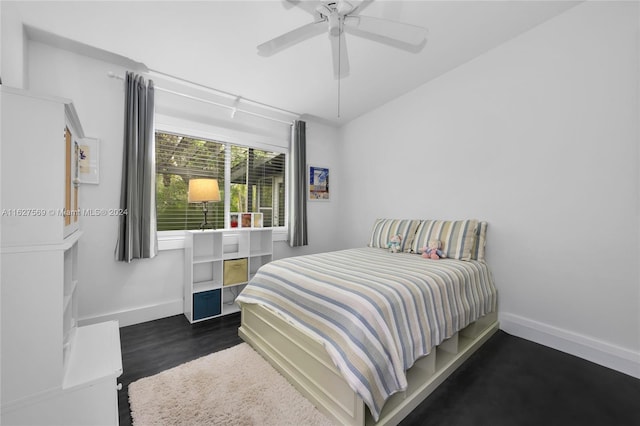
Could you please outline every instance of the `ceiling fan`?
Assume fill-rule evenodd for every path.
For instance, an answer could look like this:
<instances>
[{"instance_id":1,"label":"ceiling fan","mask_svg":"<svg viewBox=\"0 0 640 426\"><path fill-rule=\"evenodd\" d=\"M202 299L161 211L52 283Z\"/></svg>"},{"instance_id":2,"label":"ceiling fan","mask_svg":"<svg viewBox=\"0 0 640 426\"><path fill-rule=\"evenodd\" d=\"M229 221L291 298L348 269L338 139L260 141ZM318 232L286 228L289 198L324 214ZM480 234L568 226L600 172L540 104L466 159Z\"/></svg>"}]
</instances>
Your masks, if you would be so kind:
<instances>
[{"instance_id":1,"label":"ceiling fan","mask_svg":"<svg viewBox=\"0 0 640 426\"><path fill-rule=\"evenodd\" d=\"M407 51L416 53L422 49L426 43L427 30L419 26L373 17L360 15L361 11L371 4L373 0L355 1L337 0L331 1L318 1L286 0L284 5L297 6L308 12L314 17L314 21L281 35L258 46L258 54L262 56L271 56L287 48L328 31L329 38L331 43L334 75L336 79L346 77L349 72L349 63L344 33L350 34L381 43Z\"/></svg>"}]
</instances>

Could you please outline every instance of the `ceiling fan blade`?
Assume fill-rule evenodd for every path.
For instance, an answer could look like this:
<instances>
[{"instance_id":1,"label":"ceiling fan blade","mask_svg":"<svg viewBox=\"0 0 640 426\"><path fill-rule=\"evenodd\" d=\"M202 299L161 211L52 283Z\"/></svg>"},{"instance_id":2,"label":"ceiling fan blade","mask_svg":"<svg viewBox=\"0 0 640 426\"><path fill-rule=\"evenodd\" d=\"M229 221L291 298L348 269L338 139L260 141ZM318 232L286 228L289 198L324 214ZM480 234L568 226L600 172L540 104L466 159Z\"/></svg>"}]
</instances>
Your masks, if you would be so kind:
<instances>
[{"instance_id":1,"label":"ceiling fan blade","mask_svg":"<svg viewBox=\"0 0 640 426\"><path fill-rule=\"evenodd\" d=\"M350 70L346 43L344 34L337 36L329 36L331 43L333 66L335 79L340 79L348 76Z\"/></svg>"},{"instance_id":2,"label":"ceiling fan blade","mask_svg":"<svg viewBox=\"0 0 640 426\"><path fill-rule=\"evenodd\" d=\"M353 16L347 16L345 20L344 30L349 33L358 36L415 53L421 50L426 43L427 30L425 28L409 24L383 19L358 15Z\"/></svg>"},{"instance_id":3,"label":"ceiling fan blade","mask_svg":"<svg viewBox=\"0 0 640 426\"><path fill-rule=\"evenodd\" d=\"M289 9L295 6L299 7L307 12L311 14L315 17L317 14L316 10L322 3L321 1L299 0L283 0L283 4L286 9Z\"/></svg>"},{"instance_id":4,"label":"ceiling fan blade","mask_svg":"<svg viewBox=\"0 0 640 426\"><path fill-rule=\"evenodd\" d=\"M374 0L363 0L361 1L356 1L352 2L355 3L354 7L351 13L356 12L357 10L358 14L360 12L370 5L373 1Z\"/></svg>"},{"instance_id":5,"label":"ceiling fan blade","mask_svg":"<svg viewBox=\"0 0 640 426\"><path fill-rule=\"evenodd\" d=\"M321 20L303 26L293 30L257 46L258 54L262 56L270 56L296 44L325 32L326 32L326 20Z\"/></svg>"}]
</instances>

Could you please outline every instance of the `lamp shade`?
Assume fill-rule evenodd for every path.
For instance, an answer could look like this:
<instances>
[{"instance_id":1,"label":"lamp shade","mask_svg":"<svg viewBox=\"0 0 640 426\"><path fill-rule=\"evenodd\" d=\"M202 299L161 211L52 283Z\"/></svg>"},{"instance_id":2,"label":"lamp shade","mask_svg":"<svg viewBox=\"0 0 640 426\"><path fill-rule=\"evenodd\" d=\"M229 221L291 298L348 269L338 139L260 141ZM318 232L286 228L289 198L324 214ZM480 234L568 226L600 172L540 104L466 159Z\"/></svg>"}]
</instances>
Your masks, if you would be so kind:
<instances>
[{"instance_id":1,"label":"lamp shade","mask_svg":"<svg viewBox=\"0 0 640 426\"><path fill-rule=\"evenodd\" d=\"M188 198L189 203L197 202L220 201L220 196L218 183L217 179L189 179Z\"/></svg>"}]
</instances>

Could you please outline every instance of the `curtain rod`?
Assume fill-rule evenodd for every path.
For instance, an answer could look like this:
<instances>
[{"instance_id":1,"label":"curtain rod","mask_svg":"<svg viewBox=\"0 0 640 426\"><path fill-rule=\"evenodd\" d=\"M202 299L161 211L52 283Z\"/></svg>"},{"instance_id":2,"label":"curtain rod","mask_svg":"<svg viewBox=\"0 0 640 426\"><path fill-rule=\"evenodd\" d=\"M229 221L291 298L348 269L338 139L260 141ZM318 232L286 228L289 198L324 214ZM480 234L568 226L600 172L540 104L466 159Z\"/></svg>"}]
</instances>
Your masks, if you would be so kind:
<instances>
[{"instance_id":1,"label":"curtain rod","mask_svg":"<svg viewBox=\"0 0 640 426\"><path fill-rule=\"evenodd\" d=\"M161 91L216 106L228 109L232 111L231 117L234 118L236 112L238 112L281 123L290 125L292 122L279 119L239 108L237 106L241 100L250 103L279 112L297 117L300 115L289 111L283 110L246 99L213 89L193 83L174 77L162 74L163 73L153 72L159 75L177 80L197 87L212 92L216 95L230 97L235 99L234 105L228 105L209 100L164 88L154 85L154 89ZM108 77L125 81L125 77L116 74L111 71L107 73Z\"/></svg>"},{"instance_id":2,"label":"curtain rod","mask_svg":"<svg viewBox=\"0 0 640 426\"><path fill-rule=\"evenodd\" d=\"M226 92L207 86L187 80L152 69L149 69L147 73L151 76L155 75L159 77L173 80L185 85L193 86L195 88L207 91L215 95L221 96L236 100L241 98L243 102L251 104L280 113L294 117L300 117L301 114L279 108L273 106L248 99Z\"/></svg>"}]
</instances>

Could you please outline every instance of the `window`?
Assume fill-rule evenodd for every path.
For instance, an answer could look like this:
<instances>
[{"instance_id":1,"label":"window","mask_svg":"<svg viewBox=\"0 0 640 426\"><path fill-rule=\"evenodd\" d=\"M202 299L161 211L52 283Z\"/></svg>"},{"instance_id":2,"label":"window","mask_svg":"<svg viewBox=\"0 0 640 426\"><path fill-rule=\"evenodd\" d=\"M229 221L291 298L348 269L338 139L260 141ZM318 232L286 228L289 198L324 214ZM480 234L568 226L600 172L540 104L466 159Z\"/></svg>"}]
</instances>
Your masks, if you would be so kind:
<instances>
[{"instance_id":1,"label":"window","mask_svg":"<svg viewBox=\"0 0 640 426\"><path fill-rule=\"evenodd\" d=\"M218 179L221 201L208 203L208 220L216 229L225 227L225 220L231 212L259 212L263 214L263 226L270 227L285 226L285 176L286 154L222 142L157 131L156 136L156 185L157 227L158 231L198 229L203 220L202 206L198 204L188 204L187 199L188 181L192 178L213 178Z\"/></svg>"}]
</instances>

